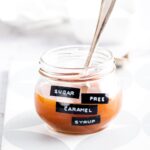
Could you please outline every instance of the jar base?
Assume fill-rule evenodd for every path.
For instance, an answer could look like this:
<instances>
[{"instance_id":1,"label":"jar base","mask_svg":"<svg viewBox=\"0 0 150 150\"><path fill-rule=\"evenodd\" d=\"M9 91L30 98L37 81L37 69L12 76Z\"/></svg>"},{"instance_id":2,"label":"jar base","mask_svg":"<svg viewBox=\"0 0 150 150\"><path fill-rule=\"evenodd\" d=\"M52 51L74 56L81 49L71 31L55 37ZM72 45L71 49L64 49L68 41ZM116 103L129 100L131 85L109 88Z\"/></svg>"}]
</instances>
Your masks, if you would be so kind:
<instances>
[{"instance_id":1,"label":"jar base","mask_svg":"<svg viewBox=\"0 0 150 150\"><path fill-rule=\"evenodd\" d=\"M73 135L80 135L93 134L101 131L105 129L107 126L101 128L97 130L85 132L76 132L64 131L52 128L51 126L47 125L46 125L49 131L52 131L64 134Z\"/></svg>"}]
</instances>

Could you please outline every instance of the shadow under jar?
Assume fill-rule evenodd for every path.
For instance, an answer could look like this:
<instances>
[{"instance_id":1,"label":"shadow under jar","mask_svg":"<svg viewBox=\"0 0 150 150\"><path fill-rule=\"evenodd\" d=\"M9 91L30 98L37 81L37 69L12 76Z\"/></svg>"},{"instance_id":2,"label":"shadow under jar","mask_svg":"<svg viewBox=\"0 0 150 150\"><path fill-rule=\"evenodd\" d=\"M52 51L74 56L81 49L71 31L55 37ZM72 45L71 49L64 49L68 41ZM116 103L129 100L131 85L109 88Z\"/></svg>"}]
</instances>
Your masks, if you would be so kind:
<instances>
[{"instance_id":1,"label":"shadow under jar","mask_svg":"<svg viewBox=\"0 0 150 150\"><path fill-rule=\"evenodd\" d=\"M116 67L115 66L113 57L110 51L98 48L95 53L92 60L92 64L85 70L84 66L88 53L89 47L85 46L70 46L51 50L43 54L40 60L40 67L39 71L40 77L35 89L35 104L36 110L39 115L44 121L50 127L57 131L65 133L78 134L82 134L93 133L105 128L108 123L114 118L120 109L122 96L121 90L118 84L117 77L115 71Z\"/></svg>"}]
</instances>

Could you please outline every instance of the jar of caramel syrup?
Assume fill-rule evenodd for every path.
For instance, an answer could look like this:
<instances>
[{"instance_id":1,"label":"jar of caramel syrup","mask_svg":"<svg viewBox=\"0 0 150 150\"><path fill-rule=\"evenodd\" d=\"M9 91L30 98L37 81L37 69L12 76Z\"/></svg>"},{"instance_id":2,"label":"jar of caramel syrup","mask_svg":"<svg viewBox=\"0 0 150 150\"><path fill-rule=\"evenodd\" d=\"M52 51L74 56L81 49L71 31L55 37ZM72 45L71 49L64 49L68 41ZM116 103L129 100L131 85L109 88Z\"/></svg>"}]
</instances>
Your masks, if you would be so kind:
<instances>
[{"instance_id":1,"label":"jar of caramel syrup","mask_svg":"<svg viewBox=\"0 0 150 150\"><path fill-rule=\"evenodd\" d=\"M110 51L101 48L97 48L90 65L88 68L84 68L84 64L86 60L88 53L89 47L85 46L70 46L68 47L64 47L51 50L43 54L40 60L40 67L39 71L40 77L35 89L35 104L36 110L39 115L44 122L50 127L56 131L65 133L74 134L84 134L93 133L98 131L106 127L109 122L116 116L120 109L122 96L121 90L118 84L117 77L115 71L116 67L115 66L114 59Z\"/></svg>"}]
</instances>

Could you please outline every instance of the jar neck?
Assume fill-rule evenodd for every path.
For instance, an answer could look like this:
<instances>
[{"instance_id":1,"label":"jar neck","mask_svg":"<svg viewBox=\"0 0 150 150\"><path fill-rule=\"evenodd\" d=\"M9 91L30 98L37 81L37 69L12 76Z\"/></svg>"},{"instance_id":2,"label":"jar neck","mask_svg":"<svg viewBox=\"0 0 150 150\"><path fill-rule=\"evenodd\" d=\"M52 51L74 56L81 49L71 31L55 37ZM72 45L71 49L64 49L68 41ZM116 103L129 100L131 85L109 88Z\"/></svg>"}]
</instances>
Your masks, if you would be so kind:
<instances>
[{"instance_id":1,"label":"jar neck","mask_svg":"<svg viewBox=\"0 0 150 150\"><path fill-rule=\"evenodd\" d=\"M53 80L66 81L74 81L78 82L92 80L96 80L105 76L111 73L115 70L115 67L114 60L110 51L98 48L96 50L92 59L92 62L90 66L86 68L84 68L84 64L86 60L88 53L89 46L70 46L69 47L65 47L51 50L43 54L43 55L40 60L40 66L39 73L43 76L47 78L49 78Z\"/></svg>"}]
</instances>

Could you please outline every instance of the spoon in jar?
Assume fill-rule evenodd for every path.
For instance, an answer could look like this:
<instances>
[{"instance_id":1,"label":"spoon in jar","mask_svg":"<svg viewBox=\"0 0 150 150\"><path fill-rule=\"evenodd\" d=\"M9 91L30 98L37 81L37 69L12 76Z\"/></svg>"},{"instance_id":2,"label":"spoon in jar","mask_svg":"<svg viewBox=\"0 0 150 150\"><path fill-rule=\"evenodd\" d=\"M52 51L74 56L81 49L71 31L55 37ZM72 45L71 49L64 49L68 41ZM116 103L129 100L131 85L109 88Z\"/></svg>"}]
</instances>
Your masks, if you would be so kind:
<instances>
[{"instance_id":1,"label":"spoon in jar","mask_svg":"<svg viewBox=\"0 0 150 150\"><path fill-rule=\"evenodd\" d=\"M89 66L93 55L95 50L100 37L103 30L107 22L114 7L116 0L102 0L101 2L101 6L100 10L97 24L94 36L92 42L89 53L84 66L85 70L85 74L86 72L86 68L88 68L88 66Z\"/></svg>"}]
</instances>

